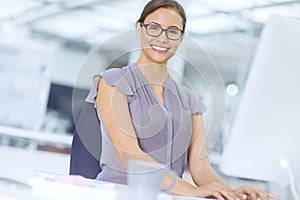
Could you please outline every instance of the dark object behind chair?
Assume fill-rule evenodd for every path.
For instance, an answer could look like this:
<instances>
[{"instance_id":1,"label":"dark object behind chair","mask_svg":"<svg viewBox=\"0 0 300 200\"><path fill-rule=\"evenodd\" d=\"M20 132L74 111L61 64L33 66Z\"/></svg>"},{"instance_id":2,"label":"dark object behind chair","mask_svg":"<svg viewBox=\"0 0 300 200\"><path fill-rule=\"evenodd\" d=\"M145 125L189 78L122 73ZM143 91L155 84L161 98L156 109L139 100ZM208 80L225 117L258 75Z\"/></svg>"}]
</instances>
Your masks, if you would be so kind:
<instances>
[{"instance_id":1,"label":"dark object behind chair","mask_svg":"<svg viewBox=\"0 0 300 200\"><path fill-rule=\"evenodd\" d=\"M70 175L81 175L87 178L95 179L97 175L101 170L99 163L100 158L101 154L101 134L100 125L93 103L84 102L84 104L77 121L75 124L75 128L71 150L70 171Z\"/></svg>"}]
</instances>

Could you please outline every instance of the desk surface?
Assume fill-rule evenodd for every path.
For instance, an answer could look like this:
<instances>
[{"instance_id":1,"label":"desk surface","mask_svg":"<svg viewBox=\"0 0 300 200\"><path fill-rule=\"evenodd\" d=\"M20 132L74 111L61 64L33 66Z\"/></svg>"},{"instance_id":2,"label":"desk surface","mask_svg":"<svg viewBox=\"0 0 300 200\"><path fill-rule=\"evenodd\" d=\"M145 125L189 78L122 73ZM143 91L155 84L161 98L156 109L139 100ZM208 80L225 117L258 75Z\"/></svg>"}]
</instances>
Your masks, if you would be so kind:
<instances>
[{"instance_id":1,"label":"desk surface","mask_svg":"<svg viewBox=\"0 0 300 200\"><path fill-rule=\"evenodd\" d=\"M128 200L127 186L123 185L104 182L81 178L79 181L73 179L70 185L70 178L75 176L68 176L68 168L69 156L55 153L35 151L28 151L20 149L5 147L0 147L0 158L1 162L0 169L0 199L5 200L64 200L68 199L77 200L87 199L91 200L95 199L108 200ZM163 193L159 195L157 200L201 200L201 198L179 197L168 195ZM28 184L28 188L24 184Z\"/></svg>"},{"instance_id":2,"label":"desk surface","mask_svg":"<svg viewBox=\"0 0 300 200\"><path fill-rule=\"evenodd\" d=\"M25 185L21 182L10 179L0 179L0 199L7 200L63 200L67 199L78 200L85 199L94 200L129 200L128 195L127 186L105 182L97 181L86 179L81 178L82 180L86 180L85 184L78 184L78 181L76 184L72 184L64 182L50 180L48 175L41 178L35 178L29 179ZM158 196L157 200L205 200L202 198L182 197L165 194L166 193L162 193ZM92 187L90 187L89 183L92 183ZM63 176L67 178L67 176Z\"/></svg>"},{"instance_id":3,"label":"desk surface","mask_svg":"<svg viewBox=\"0 0 300 200\"><path fill-rule=\"evenodd\" d=\"M46 171L50 173L63 174L68 174L69 168L69 155L62 154L50 152L31 150L20 149L18 148L0 146L0 177L11 178L20 181L26 181L29 177L33 175L34 171Z\"/></svg>"},{"instance_id":4,"label":"desk surface","mask_svg":"<svg viewBox=\"0 0 300 200\"><path fill-rule=\"evenodd\" d=\"M46 142L50 143L66 145L66 146L70 147L72 142L72 135L60 134L49 133L36 131L23 129L14 127L0 125L0 134L14 137L23 138L29 139L41 142Z\"/></svg>"}]
</instances>

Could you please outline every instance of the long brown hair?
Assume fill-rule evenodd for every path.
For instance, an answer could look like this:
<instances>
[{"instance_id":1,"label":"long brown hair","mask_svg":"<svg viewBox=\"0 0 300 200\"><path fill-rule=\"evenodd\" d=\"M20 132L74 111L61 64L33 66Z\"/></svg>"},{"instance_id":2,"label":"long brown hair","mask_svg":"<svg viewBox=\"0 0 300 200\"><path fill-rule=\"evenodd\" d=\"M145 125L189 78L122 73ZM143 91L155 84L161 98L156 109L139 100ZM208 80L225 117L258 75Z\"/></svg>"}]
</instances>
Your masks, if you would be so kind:
<instances>
[{"instance_id":1,"label":"long brown hair","mask_svg":"<svg viewBox=\"0 0 300 200\"><path fill-rule=\"evenodd\" d=\"M143 10L139 19L137 22L144 23L145 18L156 10L160 8L169 8L173 9L178 12L178 14L182 17L183 23L183 31L185 30L186 22L186 16L185 12L183 8L177 1L173 0L151 0L151 1L147 3Z\"/></svg>"}]
</instances>

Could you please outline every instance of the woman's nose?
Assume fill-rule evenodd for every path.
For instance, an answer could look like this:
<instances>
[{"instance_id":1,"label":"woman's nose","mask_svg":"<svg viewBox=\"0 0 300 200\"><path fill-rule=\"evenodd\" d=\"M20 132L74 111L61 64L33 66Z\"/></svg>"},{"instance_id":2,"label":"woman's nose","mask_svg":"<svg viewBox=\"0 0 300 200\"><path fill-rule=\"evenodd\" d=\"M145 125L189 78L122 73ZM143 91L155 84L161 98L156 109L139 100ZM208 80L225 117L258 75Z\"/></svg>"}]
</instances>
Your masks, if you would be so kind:
<instances>
[{"instance_id":1,"label":"woman's nose","mask_svg":"<svg viewBox=\"0 0 300 200\"><path fill-rule=\"evenodd\" d=\"M163 32L158 36L160 37L158 37L161 42L167 42L168 40L167 34L167 30L163 30Z\"/></svg>"}]
</instances>

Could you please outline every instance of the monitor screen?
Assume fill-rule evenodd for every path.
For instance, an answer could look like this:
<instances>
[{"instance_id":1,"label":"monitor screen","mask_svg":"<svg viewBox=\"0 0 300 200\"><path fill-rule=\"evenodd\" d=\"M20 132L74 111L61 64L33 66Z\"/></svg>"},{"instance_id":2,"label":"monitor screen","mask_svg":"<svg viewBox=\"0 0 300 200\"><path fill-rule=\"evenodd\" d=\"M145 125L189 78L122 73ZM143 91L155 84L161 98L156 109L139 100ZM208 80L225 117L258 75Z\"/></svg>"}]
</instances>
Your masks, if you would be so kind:
<instances>
[{"instance_id":1,"label":"monitor screen","mask_svg":"<svg viewBox=\"0 0 300 200\"><path fill-rule=\"evenodd\" d=\"M49 111L54 111L58 114L54 115L59 118L63 118L68 121L69 124L67 128L66 133L73 133L75 128L74 120L76 120L76 116L78 116L80 112L85 99L87 96L89 92L90 91L86 89L76 88L69 86L55 83L51 83L50 90L47 107L47 108L49 114ZM62 123L59 121L57 121L57 123ZM74 92L77 95L73 95Z\"/></svg>"},{"instance_id":2,"label":"monitor screen","mask_svg":"<svg viewBox=\"0 0 300 200\"><path fill-rule=\"evenodd\" d=\"M276 15L272 15L262 32L254 59L251 66L246 83L231 129L231 135L229 141L225 146L220 168L226 174L233 176L288 184L289 182L287 171L279 165L279 160L284 159L289 161L290 167L296 179L298 186L300 182L300 158L299 154L300 146L300 45L300 20L298 19Z\"/></svg>"}]
</instances>

